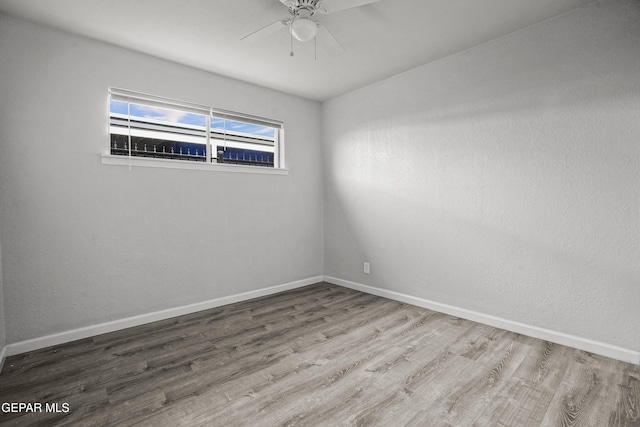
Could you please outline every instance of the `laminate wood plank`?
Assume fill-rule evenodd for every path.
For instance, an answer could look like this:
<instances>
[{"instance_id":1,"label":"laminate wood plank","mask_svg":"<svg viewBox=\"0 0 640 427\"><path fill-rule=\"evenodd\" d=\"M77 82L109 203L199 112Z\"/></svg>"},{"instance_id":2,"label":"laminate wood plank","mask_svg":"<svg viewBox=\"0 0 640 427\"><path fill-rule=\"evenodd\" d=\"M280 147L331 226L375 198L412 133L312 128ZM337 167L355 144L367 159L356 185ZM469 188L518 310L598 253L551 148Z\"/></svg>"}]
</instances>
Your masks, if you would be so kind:
<instances>
[{"instance_id":1,"label":"laminate wood plank","mask_svg":"<svg viewBox=\"0 0 640 427\"><path fill-rule=\"evenodd\" d=\"M493 399L479 418L474 421L474 426L482 427L486 425L507 426L513 425L524 426L531 426L540 425L542 420L559 384L563 377L566 369L566 364L558 363L561 359L569 360L571 356L569 348L548 342L538 341L533 343L530 352L513 374L509 385Z\"/></svg>"},{"instance_id":2,"label":"laminate wood plank","mask_svg":"<svg viewBox=\"0 0 640 427\"><path fill-rule=\"evenodd\" d=\"M406 324L401 314L393 319L381 318L366 325L361 325L360 339L353 341L347 336L342 335L334 337L334 342L330 352L323 354L310 354L305 358L308 362L296 368L295 374L282 378L275 390L269 390L263 389L261 393L256 393L251 400L251 406L256 409L251 414L257 418L263 418L265 412L277 412L272 408L281 408L304 393L313 393L329 388L338 388L338 385L353 377L354 372L361 371L364 363L379 355L381 341L394 330ZM231 413L246 402L242 400L230 404L226 411L217 415L223 417L227 412ZM246 422L251 423L253 418L249 418ZM398 308L399 304L391 307Z\"/></svg>"},{"instance_id":3,"label":"laminate wood plank","mask_svg":"<svg viewBox=\"0 0 640 427\"><path fill-rule=\"evenodd\" d=\"M391 318L387 316L372 316L372 322L365 324L360 324L358 338L344 334L330 336L331 346L323 353L316 350L307 348L305 354L297 354L296 360L307 360L303 367L333 367L333 372L326 381L331 382L339 381L349 370L349 361L356 360L355 365L360 358L369 358L371 354L367 349L377 349L379 345L379 340L384 339L385 333L400 327L406 323L406 319L402 315ZM387 305L386 310L388 314L397 312L399 304ZM336 369L335 367L339 362L347 360L347 366Z\"/></svg>"},{"instance_id":4,"label":"laminate wood plank","mask_svg":"<svg viewBox=\"0 0 640 427\"><path fill-rule=\"evenodd\" d=\"M340 293L329 287L320 287L316 290L306 287L267 296L185 315L148 324L100 335L92 339L97 344L102 344L109 347L114 347L131 342L136 343L152 334L164 335L175 329L187 337L190 328L195 328L196 333L206 332L214 334L219 329L226 330L237 325L238 321L244 319L251 321L253 317L276 311L282 307L293 307L297 304L303 306L308 304L317 305L317 300L322 297L329 301L335 297L350 298L357 298L362 296L352 292Z\"/></svg>"},{"instance_id":5,"label":"laminate wood plank","mask_svg":"<svg viewBox=\"0 0 640 427\"><path fill-rule=\"evenodd\" d=\"M337 373L325 370L317 375L318 378L325 377L324 381L321 378L319 384L313 384L319 379L312 379L304 392L312 395L317 407L313 409L316 414L322 414L323 412L321 403L325 400L326 393L319 393L318 390L326 390L340 379L344 378L344 372L352 376L358 366L362 364L361 374L365 372L373 372L380 363L379 361L370 368L366 367L362 360L357 360L354 364L343 368L343 370ZM332 415L336 415L335 401L344 402L351 402L352 400L349 395L333 399L333 403L330 402L327 406ZM371 354L366 352L367 348L362 346L362 343L347 343L347 348L360 350L364 359L370 358ZM395 344L395 340L386 340L385 337L377 337L388 349L399 349ZM339 358L344 356L345 349L341 348L340 350L330 355L324 355L324 359L332 359L337 353ZM331 361L331 364L321 363L319 369L330 366L340 365L339 359ZM314 418L308 415L299 414L291 419L303 419L308 420ZM360 384L368 378L370 379L372 375L361 375L355 383ZM408 324L407 330L415 330L416 322ZM359 389L357 388L347 388L347 391L354 393ZM285 398L277 399L279 403L286 405ZM360 398L363 400L366 393L359 393ZM397 334L398 338L404 336L404 331ZM367 387L363 385L361 388L373 390L373 387ZM371 398L378 398L377 391ZM420 319L417 324L425 324ZM285 384L281 388L287 388ZM345 408L345 403L341 407ZM367 338L365 341L370 342ZM362 354L363 349L366 351ZM327 415L321 416L326 417Z\"/></svg>"},{"instance_id":6,"label":"laminate wood plank","mask_svg":"<svg viewBox=\"0 0 640 427\"><path fill-rule=\"evenodd\" d=\"M602 368L599 357L591 357L583 352L576 352L576 357L567 362L567 370L563 379L557 390L555 398L550 404L542 423L550 423L563 427L586 426L600 426L609 425L610 412L616 407L615 403L619 398L621 391L616 382L622 378ZM604 361L607 366L609 361Z\"/></svg>"},{"instance_id":7,"label":"laminate wood plank","mask_svg":"<svg viewBox=\"0 0 640 427\"><path fill-rule=\"evenodd\" d=\"M220 365L230 360L236 362L247 357L255 360L244 361L254 369L260 369L260 363L268 361L274 362L268 358L263 359L263 354L250 351L253 347L259 347L264 351L278 345L279 340L288 342L292 337L291 333L287 335L291 328L291 324L283 324L281 328L271 329L264 325L257 325L250 328L238 329L234 332L229 332L224 335L216 334L215 345L208 345L206 349L199 352L185 352L181 349L167 352L158 359L153 352L149 354L150 358L147 364L151 371L156 371L175 364L193 364L196 369L199 364L204 364L211 359L215 365ZM219 374L211 377L212 384L228 381L234 375L247 375L248 370L239 371L231 365L230 369L224 378L223 371L218 370ZM301 329L300 334L306 334L314 323L320 325L326 322L321 317L315 319L308 319L305 324L305 329ZM134 378L129 377L122 380L126 382L138 381ZM144 375L152 375L154 372L145 372ZM271 318L274 326L277 318ZM202 387L209 387L211 384L203 384ZM201 381L201 376L197 375L198 380ZM312 311L317 314L320 310Z\"/></svg>"},{"instance_id":8,"label":"laminate wood plank","mask_svg":"<svg viewBox=\"0 0 640 427\"><path fill-rule=\"evenodd\" d=\"M8 358L0 375L0 402L68 402L70 413L0 413L0 426L60 425L79 426L145 425L156 426L323 426L327 425L484 427L489 426L640 426L640 367L372 295L324 283L318 284L81 340Z\"/></svg>"},{"instance_id":9,"label":"laminate wood plank","mask_svg":"<svg viewBox=\"0 0 640 427\"><path fill-rule=\"evenodd\" d=\"M361 406L346 418L352 425L389 425L402 419L416 410L422 407L422 398L427 395L418 392L429 386L434 376L449 369L458 356L446 350L439 353L430 348L428 354L420 358L434 357L425 363L419 364L412 364L402 371L395 369L392 377L403 375L404 381L396 382L395 387L391 388L392 376L384 378L382 386L376 387L376 393L370 397L370 403ZM417 353L410 356L414 357L423 354Z\"/></svg>"},{"instance_id":10,"label":"laminate wood plank","mask_svg":"<svg viewBox=\"0 0 640 427\"><path fill-rule=\"evenodd\" d=\"M497 349L497 355L480 374L473 377L450 395L446 407L448 414L445 421L451 424L462 424L471 425L478 412L482 410L496 393L500 387L503 387L511 373L524 357L525 353L521 351L522 347L515 346L512 341Z\"/></svg>"},{"instance_id":11,"label":"laminate wood plank","mask_svg":"<svg viewBox=\"0 0 640 427\"><path fill-rule=\"evenodd\" d=\"M199 388L198 393L205 393L211 389L210 385L199 383L198 386ZM264 384L263 387L255 388L249 391L251 393L243 393L243 396L251 395L255 396L255 392L267 385L267 384ZM224 418L224 414L219 414L215 415L219 422L223 422ZM384 304L387 306L387 310L400 306L399 304L392 304L394 305ZM300 367L296 365L294 372L296 374L300 373ZM343 337L348 338L344 334L340 334L336 336L340 339ZM308 367L317 366L312 364L307 364L303 369ZM232 381L237 380L240 378L231 379L233 378L228 378L225 380ZM286 373L290 373L293 371L289 368ZM266 378L272 379L274 376L270 375ZM248 373L245 371L243 373L243 378ZM268 381L268 384L271 384L274 382L272 381ZM192 386L187 388L193 390ZM257 368L260 368L259 364ZM191 396L185 396L190 398ZM347 344L352 344L350 343L344 343ZM283 377L281 375L280 379ZM229 396L226 393L224 394Z\"/></svg>"},{"instance_id":12,"label":"laminate wood plank","mask_svg":"<svg viewBox=\"0 0 640 427\"><path fill-rule=\"evenodd\" d=\"M157 342L156 335L161 335L163 344L173 336L183 338L191 338L195 335L205 334L205 338L212 339L231 334L250 326L261 324L256 320L266 317L273 321L279 318L293 315L297 310L309 307L318 307L317 301L298 301L302 296L294 294L286 294L282 300L273 300L273 298L265 297L252 307L230 305L192 314L185 320L182 316L171 320L161 321L135 328L127 332L120 331L96 337L95 342L104 344L115 351L130 348L139 348L144 347L145 342ZM357 298L357 295L348 295L344 298Z\"/></svg>"},{"instance_id":13,"label":"laminate wood plank","mask_svg":"<svg viewBox=\"0 0 640 427\"><path fill-rule=\"evenodd\" d=\"M450 425L446 420L447 415L446 406L449 395L456 386L461 386L468 376L462 373L479 368L476 362L462 357L445 349L451 355L442 369L429 369L429 375L423 377L423 381L414 383L412 387L407 390L405 402L393 414L383 414L376 425L383 425L396 422L403 426L424 426L434 422L438 425ZM455 377L450 374L456 372Z\"/></svg>"},{"instance_id":14,"label":"laminate wood plank","mask_svg":"<svg viewBox=\"0 0 640 427\"><path fill-rule=\"evenodd\" d=\"M168 400L175 402L190 396L199 394L216 385L232 381L237 378L246 376L254 372L268 367L271 363L265 365L265 352L274 352L263 347L263 353L250 353L249 356L255 358L254 362L247 364L252 368L239 371L232 365L230 365L230 370L218 369L218 375L222 374L224 377L209 376L207 381L203 382L203 376L195 376L189 381L184 381L180 384L187 386L182 388L187 391L181 394L179 391L171 390L167 391ZM367 298L368 301L376 301L380 308L384 309L383 314L393 309L401 304L386 302L376 298L374 300ZM239 357L245 357L241 354L246 351L246 345L239 347L234 345L234 351L230 356L231 361L237 361ZM197 368L204 370L214 369L217 366L224 365L226 361L218 358L214 361L216 366L209 366ZM276 346L280 343L275 337L270 337L271 339L264 341L269 343L269 348ZM361 312L356 315L351 317L350 322L362 323L361 316ZM359 312L368 307L361 302L353 311ZM367 311L370 317L376 317L376 309ZM303 334L307 336L310 322L308 319ZM282 344L290 344L291 335L289 335L289 340L283 339ZM341 333L340 336L347 336ZM240 354L235 353L240 350Z\"/></svg>"},{"instance_id":15,"label":"laminate wood plank","mask_svg":"<svg viewBox=\"0 0 640 427\"><path fill-rule=\"evenodd\" d=\"M284 337L279 341L276 336L275 339L268 340L268 347L263 346L262 351L256 353L252 352L246 355L240 354L248 352L245 345L238 354L234 353L227 358L212 360L213 366L205 362L205 366L201 366L199 363L194 364L195 369L203 371L208 371L212 369L217 369L217 375L210 375L207 381L204 382L201 375L194 376L185 389L189 390L185 395L202 392L220 383L228 382L233 380L270 367L274 362L278 362L283 358L293 352L286 347L282 350L277 350L278 344L287 346L291 344L291 334L288 338ZM245 363L251 367L238 371L233 363L229 364L228 362L234 362L243 357L249 357L253 359L250 363ZM175 400L180 399L180 392L173 390L167 391L168 399ZM326 338L317 340L318 343L326 341ZM277 356L275 360L273 356Z\"/></svg>"},{"instance_id":16,"label":"laminate wood plank","mask_svg":"<svg viewBox=\"0 0 640 427\"><path fill-rule=\"evenodd\" d=\"M415 379L424 379L424 384L416 384L416 390L412 390L407 386L403 391L413 398L418 396L422 400L430 403L430 409L421 411L412 418L407 419L408 414L406 410L391 418L383 419L380 424L401 421L408 424L423 425L431 420L443 418L447 412L445 395L432 385L441 383L438 377L439 371L430 372L432 367L430 363L405 380L405 384L412 384ZM474 347L479 342L479 338L483 336L491 336L482 328L476 328L472 322L458 322L468 325L468 329L455 338L454 344L446 348L450 355L452 351L461 354L465 354L464 348ZM469 361L465 364L459 363L466 360L463 355L451 360L452 366L456 366L456 370L461 371L475 364ZM425 405L417 400L413 402L407 402L405 406L421 408ZM494 372L488 376L495 379L496 373ZM453 370L449 367L445 374L449 374ZM452 389L452 381L449 381L448 388ZM465 387L464 382L460 382L459 387ZM382 403L388 405L388 400ZM470 425L466 421L462 424ZM395 393L397 399L399 393Z\"/></svg>"},{"instance_id":17,"label":"laminate wood plank","mask_svg":"<svg viewBox=\"0 0 640 427\"><path fill-rule=\"evenodd\" d=\"M619 390L616 407L610 410L609 425L616 427L636 427L640 426L640 376L626 369L622 376L622 382L618 384Z\"/></svg>"}]
</instances>

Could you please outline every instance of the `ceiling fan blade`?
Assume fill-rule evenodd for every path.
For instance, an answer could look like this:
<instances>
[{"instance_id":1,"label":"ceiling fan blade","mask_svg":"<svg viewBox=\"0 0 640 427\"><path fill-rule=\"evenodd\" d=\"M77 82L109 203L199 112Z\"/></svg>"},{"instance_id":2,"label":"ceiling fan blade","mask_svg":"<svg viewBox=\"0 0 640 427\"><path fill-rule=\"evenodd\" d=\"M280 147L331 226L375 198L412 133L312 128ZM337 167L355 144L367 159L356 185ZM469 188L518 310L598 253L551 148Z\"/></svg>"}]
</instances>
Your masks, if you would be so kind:
<instances>
[{"instance_id":1,"label":"ceiling fan blade","mask_svg":"<svg viewBox=\"0 0 640 427\"><path fill-rule=\"evenodd\" d=\"M317 9L320 13L327 14L361 6L373 3L379 2L381 0L322 0L318 2Z\"/></svg>"},{"instance_id":2,"label":"ceiling fan blade","mask_svg":"<svg viewBox=\"0 0 640 427\"><path fill-rule=\"evenodd\" d=\"M286 28L289 23L292 20L288 18L286 19L282 19L274 22L254 32L243 37L241 40L246 41L255 41L260 40L273 34L284 28Z\"/></svg>"},{"instance_id":3,"label":"ceiling fan blade","mask_svg":"<svg viewBox=\"0 0 640 427\"><path fill-rule=\"evenodd\" d=\"M279 0L281 3L290 9L295 9L295 8L297 4L297 0Z\"/></svg>"},{"instance_id":4,"label":"ceiling fan blade","mask_svg":"<svg viewBox=\"0 0 640 427\"><path fill-rule=\"evenodd\" d=\"M329 56L333 56L341 53L344 51L344 47L333 35L323 24L318 22L318 34L316 37L316 41L318 45L323 52L326 52Z\"/></svg>"}]
</instances>

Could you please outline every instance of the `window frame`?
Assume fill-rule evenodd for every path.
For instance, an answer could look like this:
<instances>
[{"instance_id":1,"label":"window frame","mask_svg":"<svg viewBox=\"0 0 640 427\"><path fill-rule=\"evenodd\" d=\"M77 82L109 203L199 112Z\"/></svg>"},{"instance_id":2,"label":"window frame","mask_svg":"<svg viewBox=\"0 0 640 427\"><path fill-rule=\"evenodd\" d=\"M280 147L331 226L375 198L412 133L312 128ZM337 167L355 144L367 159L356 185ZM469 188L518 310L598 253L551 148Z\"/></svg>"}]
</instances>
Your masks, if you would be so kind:
<instances>
[{"instance_id":1,"label":"window frame","mask_svg":"<svg viewBox=\"0 0 640 427\"><path fill-rule=\"evenodd\" d=\"M175 169L202 170L259 174L287 175L289 170L285 167L284 146L284 125L283 121L215 108L209 106L113 87L109 87L107 101L108 132L107 145L107 151L101 155L102 164L111 165ZM206 155L205 160L196 162L187 160L139 156L131 155L131 146L128 155L111 154L112 132L112 114L110 105L112 100L130 103L136 103L151 107L157 107L195 114L204 115L206 119L205 139ZM211 130L211 122L213 118L270 127L274 129L273 146L274 151L273 160L273 166L262 166L226 163L218 163L215 159L217 155L217 143L221 139L213 137L221 133ZM133 117L128 111L127 116L129 120ZM129 121L129 133L132 128Z\"/></svg>"}]
</instances>

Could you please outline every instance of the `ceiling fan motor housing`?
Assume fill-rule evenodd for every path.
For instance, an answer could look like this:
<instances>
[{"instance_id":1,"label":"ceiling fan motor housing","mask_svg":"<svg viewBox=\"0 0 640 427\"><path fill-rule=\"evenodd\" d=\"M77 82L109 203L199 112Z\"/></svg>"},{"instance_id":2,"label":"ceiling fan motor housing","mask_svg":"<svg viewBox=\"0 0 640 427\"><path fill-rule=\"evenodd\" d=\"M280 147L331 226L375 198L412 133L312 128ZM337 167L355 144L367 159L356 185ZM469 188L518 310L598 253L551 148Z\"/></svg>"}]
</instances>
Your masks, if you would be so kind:
<instances>
[{"instance_id":1,"label":"ceiling fan motor housing","mask_svg":"<svg viewBox=\"0 0 640 427\"><path fill-rule=\"evenodd\" d=\"M322 0L290 0L285 3L288 7L292 15L302 17L308 18L314 15L319 12L324 13L326 12Z\"/></svg>"}]
</instances>

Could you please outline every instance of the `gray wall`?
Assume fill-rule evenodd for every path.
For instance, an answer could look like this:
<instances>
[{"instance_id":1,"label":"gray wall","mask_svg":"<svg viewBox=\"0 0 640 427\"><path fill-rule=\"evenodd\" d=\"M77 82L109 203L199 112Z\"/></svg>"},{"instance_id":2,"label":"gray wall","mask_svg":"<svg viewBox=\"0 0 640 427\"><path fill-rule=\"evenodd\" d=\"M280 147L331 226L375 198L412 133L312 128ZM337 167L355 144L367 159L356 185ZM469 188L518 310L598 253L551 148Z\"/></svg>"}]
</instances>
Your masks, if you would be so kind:
<instances>
[{"instance_id":1,"label":"gray wall","mask_svg":"<svg viewBox=\"0 0 640 427\"><path fill-rule=\"evenodd\" d=\"M640 195L640 2L631 0L597 2L573 12L326 102L323 106L325 241L325 274L331 276L632 349L640 351L638 303L640 299ZM363 261L371 261L371 275L363 274Z\"/></svg>"},{"instance_id":2,"label":"gray wall","mask_svg":"<svg viewBox=\"0 0 640 427\"><path fill-rule=\"evenodd\" d=\"M0 15L0 199L0 222L7 343L12 343L103 322L273 286L322 274L323 256L320 104L10 18ZM285 121L287 176L253 175L232 173L122 167L102 165L99 157L108 147L107 86L120 87Z\"/></svg>"},{"instance_id":3,"label":"gray wall","mask_svg":"<svg viewBox=\"0 0 640 427\"><path fill-rule=\"evenodd\" d=\"M4 311L3 285L2 274L2 245L0 239L0 358L3 353L6 343L6 331ZM3 361L4 360L0 359L0 370L2 369ZM1 199L1 193L0 194L0 201ZM1 191L1 186L0 190Z\"/></svg>"}]
</instances>

